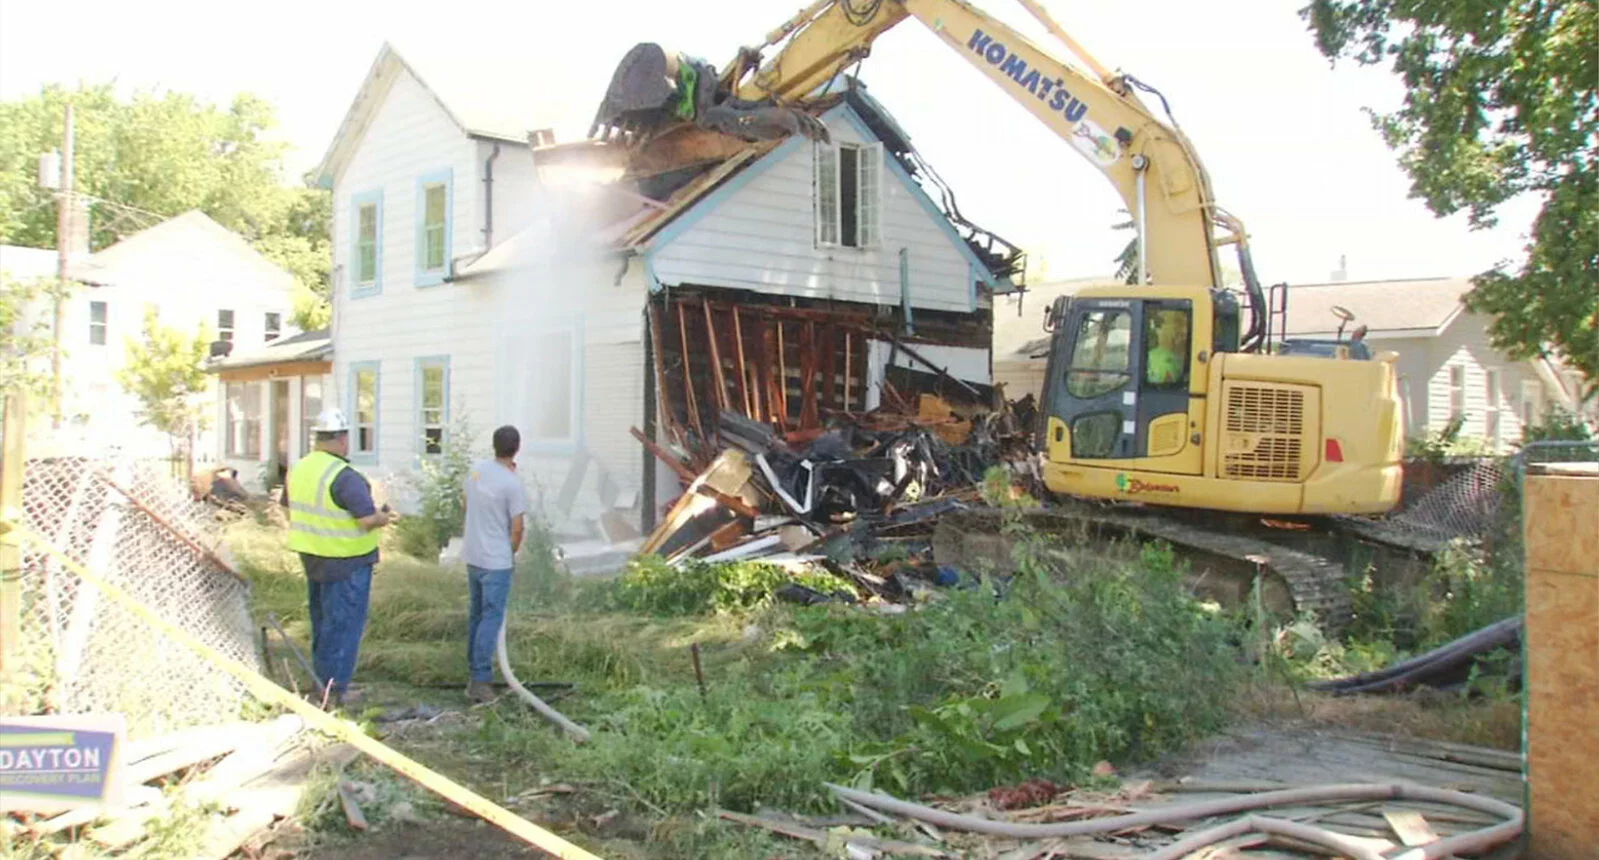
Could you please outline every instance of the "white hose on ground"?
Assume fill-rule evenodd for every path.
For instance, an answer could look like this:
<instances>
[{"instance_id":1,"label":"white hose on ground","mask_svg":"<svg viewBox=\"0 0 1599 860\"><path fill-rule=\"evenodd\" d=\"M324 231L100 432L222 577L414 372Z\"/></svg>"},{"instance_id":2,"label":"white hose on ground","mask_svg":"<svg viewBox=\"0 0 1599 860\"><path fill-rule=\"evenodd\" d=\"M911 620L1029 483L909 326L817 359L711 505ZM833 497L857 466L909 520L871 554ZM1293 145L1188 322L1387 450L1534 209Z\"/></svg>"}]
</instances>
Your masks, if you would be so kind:
<instances>
[{"instance_id":1,"label":"white hose on ground","mask_svg":"<svg viewBox=\"0 0 1599 860\"><path fill-rule=\"evenodd\" d=\"M497 658L501 673L514 692L541 714L558 725L578 742L587 742L592 738L587 729L564 716L524 687L513 673L508 657L506 643L506 629L508 625L508 614L503 618L497 636Z\"/></svg>"},{"instance_id":2,"label":"white hose on ground","mask_svg":"<svg viewBox=\"0 0 1599 860\"><path fill-rule=\"evenodd\" d=\"M1513 839L1522 832L1525 817L1522 808L1492 798L1443 789L1397 784L1344 784L1271 791L1174 806L1094 820L1055 824L1032 824L998 821L943 811L880 794L826 784L838 796L869 807L955 829L1025 839L1040 839L1109 833L1131 828L1247 811L1269 807L1335 801L1406 799L1449 805L1485 812L1505 819L1500 823L1419 846L1399 856L1406 860L1437 860L1459 853L1480 852ZM1238 821L1200 833L1152 856L1148 860L1170 860L1212 843L1249 831ZM1264 821L1268 832L1288 833L1287 825L1297 832L1307 826L1268 818L1248 822L1253 825ZM1333 839L1338 835L1311 828ZM1182 853L1169 853L1179 845L1185 849ZM1322 838L1321 844L1333 844Z\"/></svg>"}]
</instances>

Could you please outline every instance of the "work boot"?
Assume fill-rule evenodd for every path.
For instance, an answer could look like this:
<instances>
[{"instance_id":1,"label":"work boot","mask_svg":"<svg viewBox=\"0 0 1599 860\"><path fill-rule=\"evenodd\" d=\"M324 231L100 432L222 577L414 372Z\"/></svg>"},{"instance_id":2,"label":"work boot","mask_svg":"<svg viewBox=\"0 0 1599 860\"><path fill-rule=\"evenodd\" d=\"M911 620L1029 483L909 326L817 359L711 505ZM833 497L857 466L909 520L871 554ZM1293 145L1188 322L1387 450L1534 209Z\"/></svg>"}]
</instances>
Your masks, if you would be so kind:
<instances>
[{"instance_id":1,"label":"work boot","mask_svg":"<svg viewBox=\"0 0 1599 860\"><path fill-rule=\"evenodd\" d=\"M366 698L362 691L352 685L342 690L335 690L331 693L329 704L335 708L343 708L359 706Z\"/></svg>"},{"instance_id":2,"label":"work boot","mask_svg":"<svg viewBox=\"0 0 1599 860\"><path fill-rule=\"evenodd\" d=\"M474 703L487 703L496 699L497 695L491 682L470 681L465 694Z\"/></svg>"}]
</instances>

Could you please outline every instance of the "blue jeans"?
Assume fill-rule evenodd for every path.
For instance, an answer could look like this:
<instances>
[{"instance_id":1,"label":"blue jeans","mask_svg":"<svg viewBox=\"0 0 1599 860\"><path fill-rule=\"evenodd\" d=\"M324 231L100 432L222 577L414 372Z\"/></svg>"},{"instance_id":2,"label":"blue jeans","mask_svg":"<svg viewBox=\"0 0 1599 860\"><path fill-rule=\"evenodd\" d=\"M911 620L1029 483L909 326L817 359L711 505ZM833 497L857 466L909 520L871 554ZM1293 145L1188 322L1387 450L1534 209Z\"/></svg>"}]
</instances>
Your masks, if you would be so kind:
<instances>
[{"instance_id":1,"label":"blue jeans","mask_svg":"<svg viewBox=\"0 0 1599 860\"><path fill-rule=\"evenodd\" d=\"M492 682L494 660L498 635L504 619L513 569L487 570L468 565L470 607L468 645L468 658L471 680L475 682Z\"/></svg>"},{"instance_id":2,"label":"blue jeans","mask_svg":"<svg viewBox=\"0 0 1599 860\"><path fill-rule=\"evenodd\" d=\"M308 579L308 596L312 633L312 663L320 682L325 685L331 680L333 695L341 694L348 688L356 666L359 649L367 618L373 569L369 564L358 569L345 579L331 582L319 582Z\"/></svg>"}]
</instances>

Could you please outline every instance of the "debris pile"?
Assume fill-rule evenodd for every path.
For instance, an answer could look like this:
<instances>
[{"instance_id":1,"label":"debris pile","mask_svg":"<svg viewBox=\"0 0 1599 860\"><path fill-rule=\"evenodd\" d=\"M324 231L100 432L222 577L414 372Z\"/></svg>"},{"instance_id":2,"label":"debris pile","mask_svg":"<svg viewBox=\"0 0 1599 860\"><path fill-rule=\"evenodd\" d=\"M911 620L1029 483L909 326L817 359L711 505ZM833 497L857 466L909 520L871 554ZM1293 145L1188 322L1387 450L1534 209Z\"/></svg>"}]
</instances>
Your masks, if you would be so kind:
<instances>
[{"instance_id":1,"label":"debris pile","mask_svg":"<svg viewBox=\"0 0 1599 860\"><path fill-rule=\"evenodd\" d=\"M932 520L979 501L984 473L995 465L1026 462L1031 405L1004 403L996 410L955 403L933 394L921 394L913 412L897 394L884 398L899 409L886 405L863 414L835 413L824 425L788 432L730 410L719 411L714 432L719 448L707 467L697 472L691 468L694 456L677 454L634 429L634 435L687 485L640 550L677 562L691 557L710 561L759 560L779 564L817 564L855 581L868 593L897 601L907 590L895 575L907 567L920 568L925 578L948 584L959 576L929 563ZM902 546L896 565L865 565L886 543Z\"/></svg>"}]
</instances>

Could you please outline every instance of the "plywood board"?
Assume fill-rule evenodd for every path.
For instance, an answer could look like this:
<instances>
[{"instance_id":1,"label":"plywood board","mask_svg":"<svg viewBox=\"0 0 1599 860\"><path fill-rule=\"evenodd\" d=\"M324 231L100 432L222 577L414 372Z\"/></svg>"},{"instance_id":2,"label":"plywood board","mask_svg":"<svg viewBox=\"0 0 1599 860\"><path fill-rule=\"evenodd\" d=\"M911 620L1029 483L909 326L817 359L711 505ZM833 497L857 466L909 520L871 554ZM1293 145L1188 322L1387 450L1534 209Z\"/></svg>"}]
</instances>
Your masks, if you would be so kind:
<instances>
[{"instance_id":1,"label":"plywood board","mask_svg":"<svg viewBox=\"0 0 1599 860\"><path fill-rule=\"evenodd\" d=\"M1591 857L1593 845L1599 845L1599 781L1594 778L1595 762L1599 762L1599 480L1580 477L1532 476L1526 480L1525 503L1527 559L1526 642L1528 713L1527 738L1531 855L1559 860Z\"/></svg>"},{"instance_id":2,"label":"plywood board","mask_svg":"<svg viewBox=\"0 0 1599 860\"><path fill-rule=\"evenodd\" d=\"M1599 478L1552 476L1529 476L1525 482L1526 561L1528 570L1542 570L1599 576Z\"/></svg>"}]
</instances>

